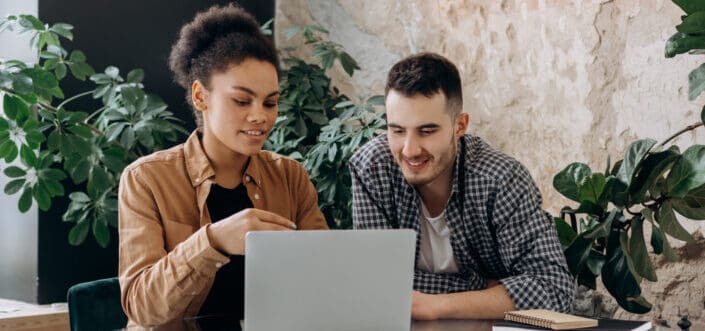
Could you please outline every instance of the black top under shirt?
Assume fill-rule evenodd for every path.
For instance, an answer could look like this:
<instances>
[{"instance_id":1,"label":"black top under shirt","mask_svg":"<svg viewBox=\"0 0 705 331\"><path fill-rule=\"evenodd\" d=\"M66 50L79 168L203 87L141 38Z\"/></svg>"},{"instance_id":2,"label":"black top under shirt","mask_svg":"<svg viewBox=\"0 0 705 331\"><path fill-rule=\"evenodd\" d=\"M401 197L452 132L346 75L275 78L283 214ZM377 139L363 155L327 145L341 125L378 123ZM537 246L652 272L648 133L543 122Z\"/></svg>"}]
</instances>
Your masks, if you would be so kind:
<instances>
[{"instance_id":1,"label":"black top under shirt","mask_svg":"<svg viewBox=\"0 0 705 331\"><path fill-rule=\"evenodd\" d=\"M245 262L244 255L229 255L230 262L221 267L216 273L215 279L210 291L199 312L198 316L223 315L240 319L244 319L244 290ZM246 187L241 184L235 188L228 189L215 184L211 188L206 203L212 222L215 223L244 209L254 207L247 194Z\"/></svg>"}]
</instances>

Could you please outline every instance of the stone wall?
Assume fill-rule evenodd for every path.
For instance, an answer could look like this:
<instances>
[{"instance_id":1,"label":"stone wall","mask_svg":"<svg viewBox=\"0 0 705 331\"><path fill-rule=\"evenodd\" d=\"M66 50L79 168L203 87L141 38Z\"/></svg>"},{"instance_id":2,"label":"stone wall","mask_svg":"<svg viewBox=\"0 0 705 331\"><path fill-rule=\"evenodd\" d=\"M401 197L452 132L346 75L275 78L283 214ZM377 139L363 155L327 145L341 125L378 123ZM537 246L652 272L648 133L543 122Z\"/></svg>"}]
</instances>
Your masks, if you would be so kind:
<instances>
[{"instance_id":1,"label":"stone wall","mask_svg":"<svg viewBox=\"0 0 705 331\"><path fill-rule=\"evenodd\" d=\"M687 74L705 60L702 56L684 55L671 59L664 59L664 41L674 33L682 11L668 0L575 1L545 0L414 0L400 1L378 0L287 0L278 2L276 13L276 38L280 46L297 44L296 40L286 41L282 34L287 27L317 24L329 29L331 39L342 44L360 64L363 70L349 80L340 68L333 70L337 85L346 93L354 95L382 94L387 70L402 57L421 51L434 51L442 54L458 65L463 79L464 109L471 117L470 131L485 138L493 146L515 157L528 167L543 193L546 209L555 213L568 202L552 188L552 177L572 161L586 162L594 169L604 169L608 154L617 159L633 139L650 137L660 141L688 125L697 122L705 97L689 103L687 96ZM689 306L689 313L705 330L703 258L688 259L678 264L663 264L658 271L659 283L644 284L645 295L659 310L673 322L677 307ZM705 130L701 129L678 138L677 143L682 146L705 143ZM683 220L685 227L692 232L699 231L705 223ZM626 313L617 310L617 317L627 317ZM687 285L690 290L677 291Z\"/></svg>"}]
</instances>

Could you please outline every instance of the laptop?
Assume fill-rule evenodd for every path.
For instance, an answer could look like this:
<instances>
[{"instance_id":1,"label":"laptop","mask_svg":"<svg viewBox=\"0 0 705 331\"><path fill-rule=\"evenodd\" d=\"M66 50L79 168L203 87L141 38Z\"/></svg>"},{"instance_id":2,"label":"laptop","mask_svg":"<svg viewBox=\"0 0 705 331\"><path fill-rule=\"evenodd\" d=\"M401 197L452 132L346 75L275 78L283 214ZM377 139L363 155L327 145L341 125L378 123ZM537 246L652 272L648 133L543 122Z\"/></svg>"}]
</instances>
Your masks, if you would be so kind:
<instances>
[{"instance_id":1,"label":"laptop","mask_svg":"<svg viewBox=\"0 0 705 331\"><path fill-rule=\"evenodd\" d=\"M292 331L363 330L410 331L410 315L416 233L411 230L332 230L328 231L263 231L249 232L246 237L245 272L245 310L244 331L256 331L287 330Z\"/></svg>"}]
</instances>

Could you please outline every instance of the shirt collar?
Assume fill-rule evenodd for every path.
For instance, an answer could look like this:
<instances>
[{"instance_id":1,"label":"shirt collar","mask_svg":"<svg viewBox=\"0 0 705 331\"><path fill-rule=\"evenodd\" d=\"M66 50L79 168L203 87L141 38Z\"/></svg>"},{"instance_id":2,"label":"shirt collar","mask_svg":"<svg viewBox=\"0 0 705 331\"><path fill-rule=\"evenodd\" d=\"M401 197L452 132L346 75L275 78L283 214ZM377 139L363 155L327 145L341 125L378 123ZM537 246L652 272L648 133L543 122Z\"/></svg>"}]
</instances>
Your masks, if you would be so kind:
<instances>
[{"instance_id":1,"label":"shirt collar","mask_svg":"<svg viewBox=\"0 0 705 331\"><path fill-rule=\"evenodd\" d=\"M207 179L215 176L215 172L205 152L201 143L201 138L202 134L200 129L196 129L189 137L184 144L184 153L187 171L193 187L199 186ZM243 182L248 182L248 175L250 179L255 185L262 187L262 172L261 168L266 161L261 159L269 152L260 151L259 153L251 156L243 175Z\"/></svg>"}]
</instances>

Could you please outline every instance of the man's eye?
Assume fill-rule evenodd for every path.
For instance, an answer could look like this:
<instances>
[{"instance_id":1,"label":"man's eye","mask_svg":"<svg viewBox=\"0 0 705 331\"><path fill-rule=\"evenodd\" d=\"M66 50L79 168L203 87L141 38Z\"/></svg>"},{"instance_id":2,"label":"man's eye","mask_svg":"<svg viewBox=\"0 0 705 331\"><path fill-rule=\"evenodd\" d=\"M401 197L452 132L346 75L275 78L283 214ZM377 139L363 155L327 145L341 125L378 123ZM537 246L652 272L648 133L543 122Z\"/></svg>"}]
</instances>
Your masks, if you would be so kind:
<instances>
[{"instance_id":1,"label":"man's eye","mask_svg":"<svg viewBox=\"0 0 705 331\"><path fill-rule=\"evenodd\" d=\"M393 134L398 135L402 134L405 131L398 129L394 129L392 130L391 130Z\"/></svg>"},{"instance_id":2,"label":"man's eye","mask_svg":"<svg viewBox=\"0 0 705 331\"><path fill-rule=\"evenodd\" d=\"M267 108L272 108L277 106L277 102L268 102L263 105Z\"/></svg>"},{"instance_id":3,"label":"man's eye","mask_svg":"<svg viewBox=\"0 0 705 331\"><path fill-rule=\"evenodd\" d=\"M421 133L423 135L429 135L434 133L436 131L434 130L422 130Z\"/></svg>"}]
</instances>

